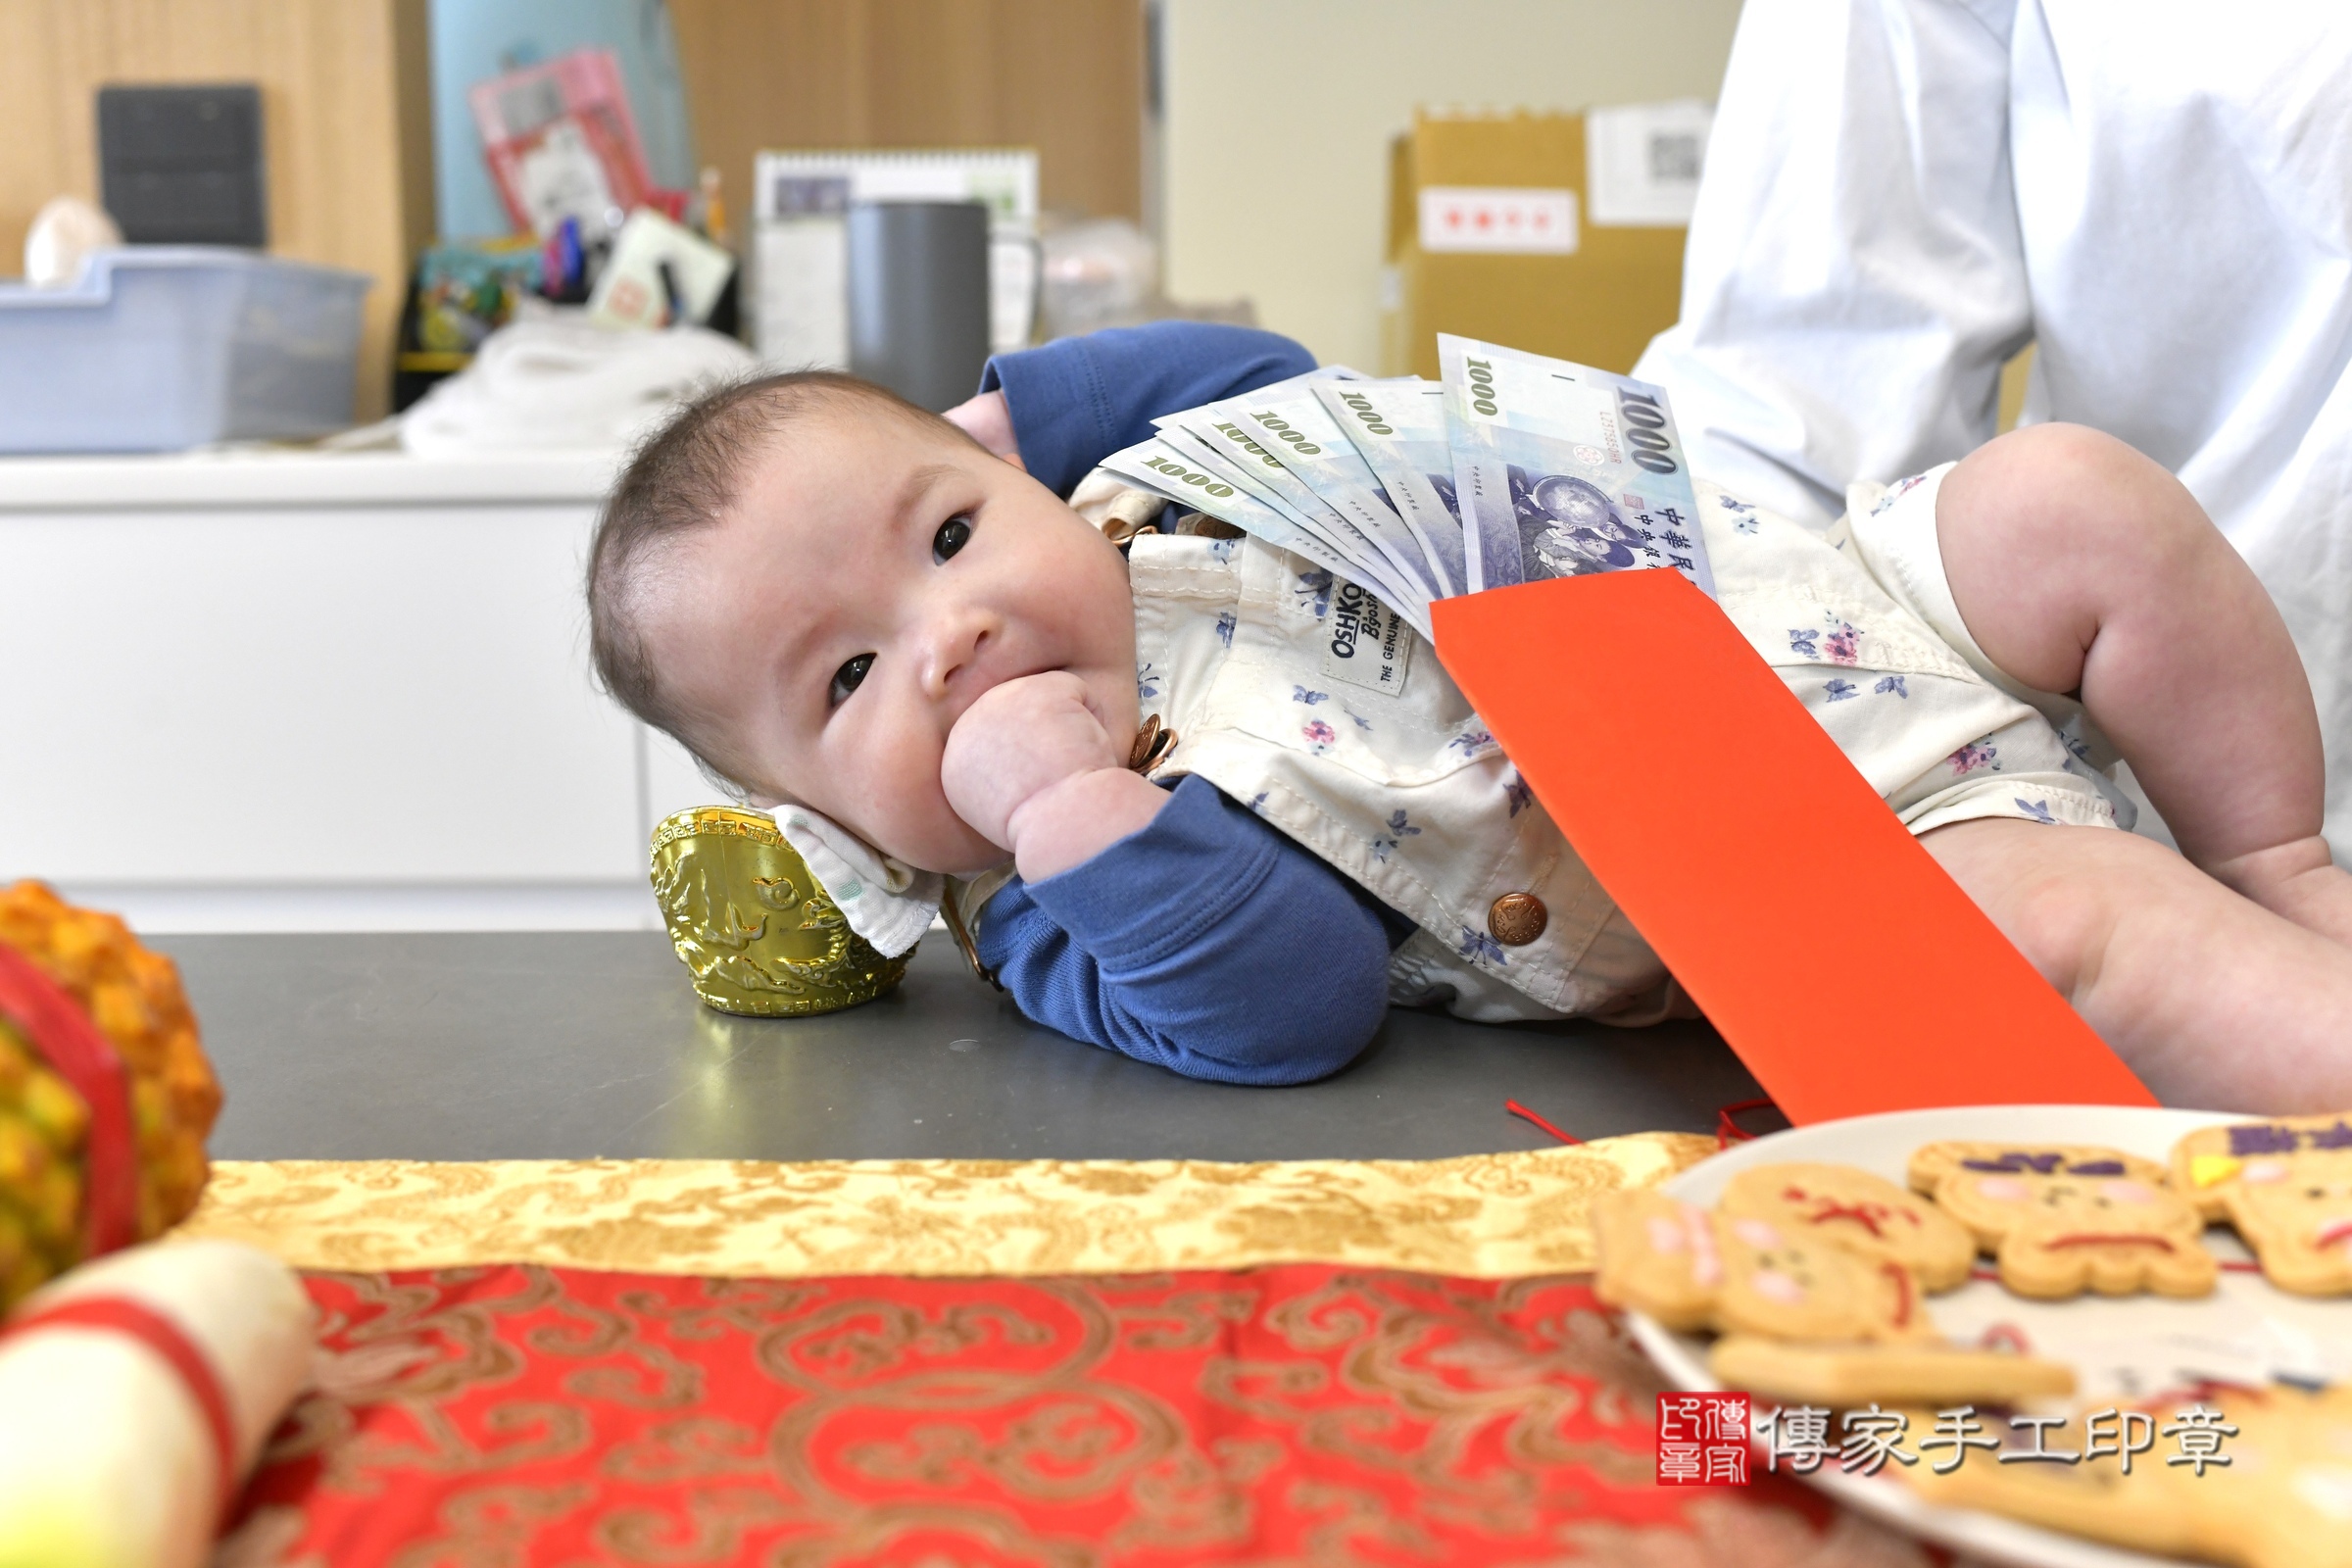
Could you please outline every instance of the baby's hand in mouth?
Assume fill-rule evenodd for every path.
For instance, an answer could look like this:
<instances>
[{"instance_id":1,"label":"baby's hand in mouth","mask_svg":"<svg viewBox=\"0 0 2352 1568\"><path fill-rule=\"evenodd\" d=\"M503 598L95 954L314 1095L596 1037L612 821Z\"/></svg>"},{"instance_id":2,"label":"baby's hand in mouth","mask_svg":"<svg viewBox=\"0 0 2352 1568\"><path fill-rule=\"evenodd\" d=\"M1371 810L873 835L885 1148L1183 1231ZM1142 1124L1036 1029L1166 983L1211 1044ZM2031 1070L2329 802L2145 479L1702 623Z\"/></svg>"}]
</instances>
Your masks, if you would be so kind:
<instances>
[{"instance_id":1,"label":"baby's hand in mouth","mask_svg":"<svg viewBox=\"0 0 2352 1568\"><path fill-rule=\"evenodd\" d=\"M964 711L951 731L942 755L942 787L951 808L984 838L1014 853L1023 876L1033 881L1075 864L1148 822L1166 799L1163 791L1126 770L1122 742L1113 738L1088 704L1085 682L1063 670L1006 680L985 693Z\"/></svg>"},{"instance_id":2,"label":"baby's hand in mouth","mask_svg":"<svg viewBox=\"0 0 2352 1568\"><path fill-rule=\"evenodd\" d=\"M951 808L985 838L1008 849L1015 848L1012 823L1024 806L1072 775L1123 765L1110 737L1087 703L1084 681L1065 671L1050 671L1001 682L978 698L955 724L942 755L942 784Z\"/></svg>"}]
</instances>

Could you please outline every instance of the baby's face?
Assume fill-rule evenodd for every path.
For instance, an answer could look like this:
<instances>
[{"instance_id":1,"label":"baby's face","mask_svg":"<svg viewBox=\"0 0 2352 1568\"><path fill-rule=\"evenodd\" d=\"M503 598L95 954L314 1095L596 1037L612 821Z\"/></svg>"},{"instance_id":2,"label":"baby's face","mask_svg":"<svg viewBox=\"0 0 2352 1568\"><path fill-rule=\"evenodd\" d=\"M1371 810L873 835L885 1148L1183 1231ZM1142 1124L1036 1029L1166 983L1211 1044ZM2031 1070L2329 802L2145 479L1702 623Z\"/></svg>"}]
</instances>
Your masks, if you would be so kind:
<instances>
[{"instance_id":1,"label":"baby's face","mask_svg":"<svg viewBox=\"0 0 2352 1568\"><path fill-rule=\"evenodd\" d=\"M974 445L853 404L805 417L752 462L737 504L720 525L691 535L649 605L643 627L662 679L718 739L719 760L743 782L772 797L803 803L917 868L970 874L1006 857L955 814L941 789L941 754L953 725L981 694L1006 680L1059 669L1083 680L1089 705L1123 752L1137 725L1133 611L1124 562L1116 548L1037 481Z\"/></svg>"}]
</instances>

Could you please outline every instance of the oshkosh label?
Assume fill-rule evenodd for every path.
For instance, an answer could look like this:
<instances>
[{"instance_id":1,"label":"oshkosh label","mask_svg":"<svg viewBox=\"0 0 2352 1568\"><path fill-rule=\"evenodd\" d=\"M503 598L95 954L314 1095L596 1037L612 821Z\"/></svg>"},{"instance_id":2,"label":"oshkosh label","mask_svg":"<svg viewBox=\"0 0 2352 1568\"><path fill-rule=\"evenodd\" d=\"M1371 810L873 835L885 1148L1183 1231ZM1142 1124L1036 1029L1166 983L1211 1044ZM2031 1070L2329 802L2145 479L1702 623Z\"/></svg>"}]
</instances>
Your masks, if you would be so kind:
<instances>
[{"instance_id":1,"label":"oshkosh label","mask_svg":"<svg viewBox=\"0 0 2352 1568\"><path fill-rule=\"evenodd\" d=\"M1332 679L1390 696L1401 696L1408 678L1413 632L1404 620L1373 595L1351 582L1337 581L1331 610L1322 626L1328 638L1321 660L1322 672Z\"/></svg>"}]
</instances>

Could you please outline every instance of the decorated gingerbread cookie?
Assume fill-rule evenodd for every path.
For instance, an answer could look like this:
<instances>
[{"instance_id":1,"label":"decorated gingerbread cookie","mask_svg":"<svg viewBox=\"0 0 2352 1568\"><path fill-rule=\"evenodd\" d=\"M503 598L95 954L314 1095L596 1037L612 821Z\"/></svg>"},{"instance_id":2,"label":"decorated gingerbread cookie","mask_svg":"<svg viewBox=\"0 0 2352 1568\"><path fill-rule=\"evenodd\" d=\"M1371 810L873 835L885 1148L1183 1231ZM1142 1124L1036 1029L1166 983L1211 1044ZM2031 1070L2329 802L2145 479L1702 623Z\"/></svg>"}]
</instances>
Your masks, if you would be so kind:
<instances>
[{"instance_id":1,"label":"decorated gingerbread cookie","mask_svg":"<svg viewBox=\"0 0 2352 1568\"><path fill-rule=\"evenodd\" d=\"M1869 1400L1941 1408L1957 1403L2015 1406L2029 1400L2065 1396L2075 1392L2076 1376L2066 1364L2027 1355L1960 1346L1911 1342L1858 1345L1804 1345L1747 1335L1726 1335L1713 1345L1708 1365L1725 1386L1786 1402L1848 1408Z\"/></svg>"},{"instance_id":2,"label":"decorated gingerbread cookie","mask_svg":"<svg viewBox=\"0 0 2352 1568\"><path fill-rule=\"evenodd\" d=\"M2160 1184L2167 1174L2163 1163L2101 1146L1963 1141L1946 1141L1925 1145L1912 1154L1906 1173L1911 1189L1932 1197L1943 1176L1957 1171L2047 1177L2058 1176L2125 1178Z\"/></svg>"},{"instance_id":3,"label":"decorated gingerbread cookie","mask_svg":"<svg viewBox=\"0 0 2352 1568\"><path fill-rule=\"evenodd\" d=\"M1979 1250L1974 1236L1934 1204L1874 1174L1848 1165L1793 1162L1751 1167L1730 1178L1718 1206L1724 1215L1767 1220L1796 1235L1816 1237L1875 1260L1890 1260L1908 1268L1927 1292L1951 1290L1965 1281Z\"/></svg>"},{"instance_id":4,"label":"decorated gingerbread cookie","mask_svg":"<svg viewBox=\"0 0 2352 1568\"><path fill-rule=\"evenodd\" d=\"M2261 1390L2218 1388L2189 1396L2138 1401L2138 1413L2157 1440L2127 1472L2113 1455L2068 1464L1969 1461L1940 1472L1930 1465L1913 1465L1902 1478L1936 1503L1974 1507L2145 1552L2194 1557L2248 1568L2352 1568L2352 1396L2340 1390L2316 1395L2275 1385ZM2194 1423L2221 1428L2212 1462L2192 1466L2161 1436ZM2078 1416L2058 1446L2080 1450L2084 1427Z\"/></svg>"},{"instance_id":5,"label":"decorated gingerbread cookie","mask_svg":"<svg viewBox=\"0 0 2352 1568\"><path fill-rule=\"evenodd\" d=\"M2208 1294L2218 1278L2219 1262L2200 1243L2205 1221L2192 1204L2163 1185L2163 1167L2150 1160L2096 1147L1949 1142L1930 1145L1915 1152L1908 1170L1913 1187L1931 1192L1937 1205L1995 1252L2003 1285L2023 1296L2058 1299L2091 1290L2103 1295L2125 1295L2146 1290L2177 1298Z\"/></svg>"},{"instance_id":6,"label":"decorated gingerbread cookie","mask_svg":"<svg viewBox=\"0 0 2352 1568\"><path fill-rule=\"evenodd\" d=\"M2352 1117L2342 1113L2210 1127L2188 1135L2176 1146L2170 1161L2173 1185L2210 1218L2227 1218L2257 1255L2267 1279L2281 1289L2313 1297L2352 1293Z\"/></svg>"},{"instance_id":7,"label":"decorated gingerbread cookie","mask_svg":"<svg viewBox=\"0 0 2352 1568\"><path fill-rule=\"evenodd\" d=\"M1802 1342L1879 1342L1916 1340L1934 1335L1914 1279L1898 1262L1876 1260L1758 1217L1719 1215L1648 1190L1610 1194L1592 1206L1598 1264L1596 1291L1612 1304L1637 1308L1679 1330L1709 1328Z\"/></svg>"}]
</instances>

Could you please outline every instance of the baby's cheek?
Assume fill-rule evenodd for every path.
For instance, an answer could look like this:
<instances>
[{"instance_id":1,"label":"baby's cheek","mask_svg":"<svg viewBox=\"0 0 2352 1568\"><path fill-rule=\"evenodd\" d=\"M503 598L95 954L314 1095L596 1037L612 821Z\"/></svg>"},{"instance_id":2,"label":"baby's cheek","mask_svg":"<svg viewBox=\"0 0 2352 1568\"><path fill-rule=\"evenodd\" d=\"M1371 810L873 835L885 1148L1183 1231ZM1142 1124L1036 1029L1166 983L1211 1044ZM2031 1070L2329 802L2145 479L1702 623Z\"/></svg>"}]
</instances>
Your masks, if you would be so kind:
<instances>
[{"instance_id":1,"label":"baby's cheek","mask_svg":"<svg viewBox=\"0 0 2352 1568\"><path fill-rule=\"evenodd\" d=\"M942 869L942 862L969 858L976 836L949 805L942 782L940 740L907 723L888 721L896 715L872 712L857 732L832 737L814 765L807 802L883 854L924 869Z\"/></svg>"},{"instance_id":2,"label":"baby's cheek","mask_svg":"<svg viewBox=\"0 0 2352 1568\"><path fill-rule=\"evenodd\" d=\"M942 871L950 875L975 872L1003 860L1005 852L956 812L935 784L918 799L916 790L906 790L895 804L896 820L885 852L919 869Z\"/></svg>"}]
</instances>

